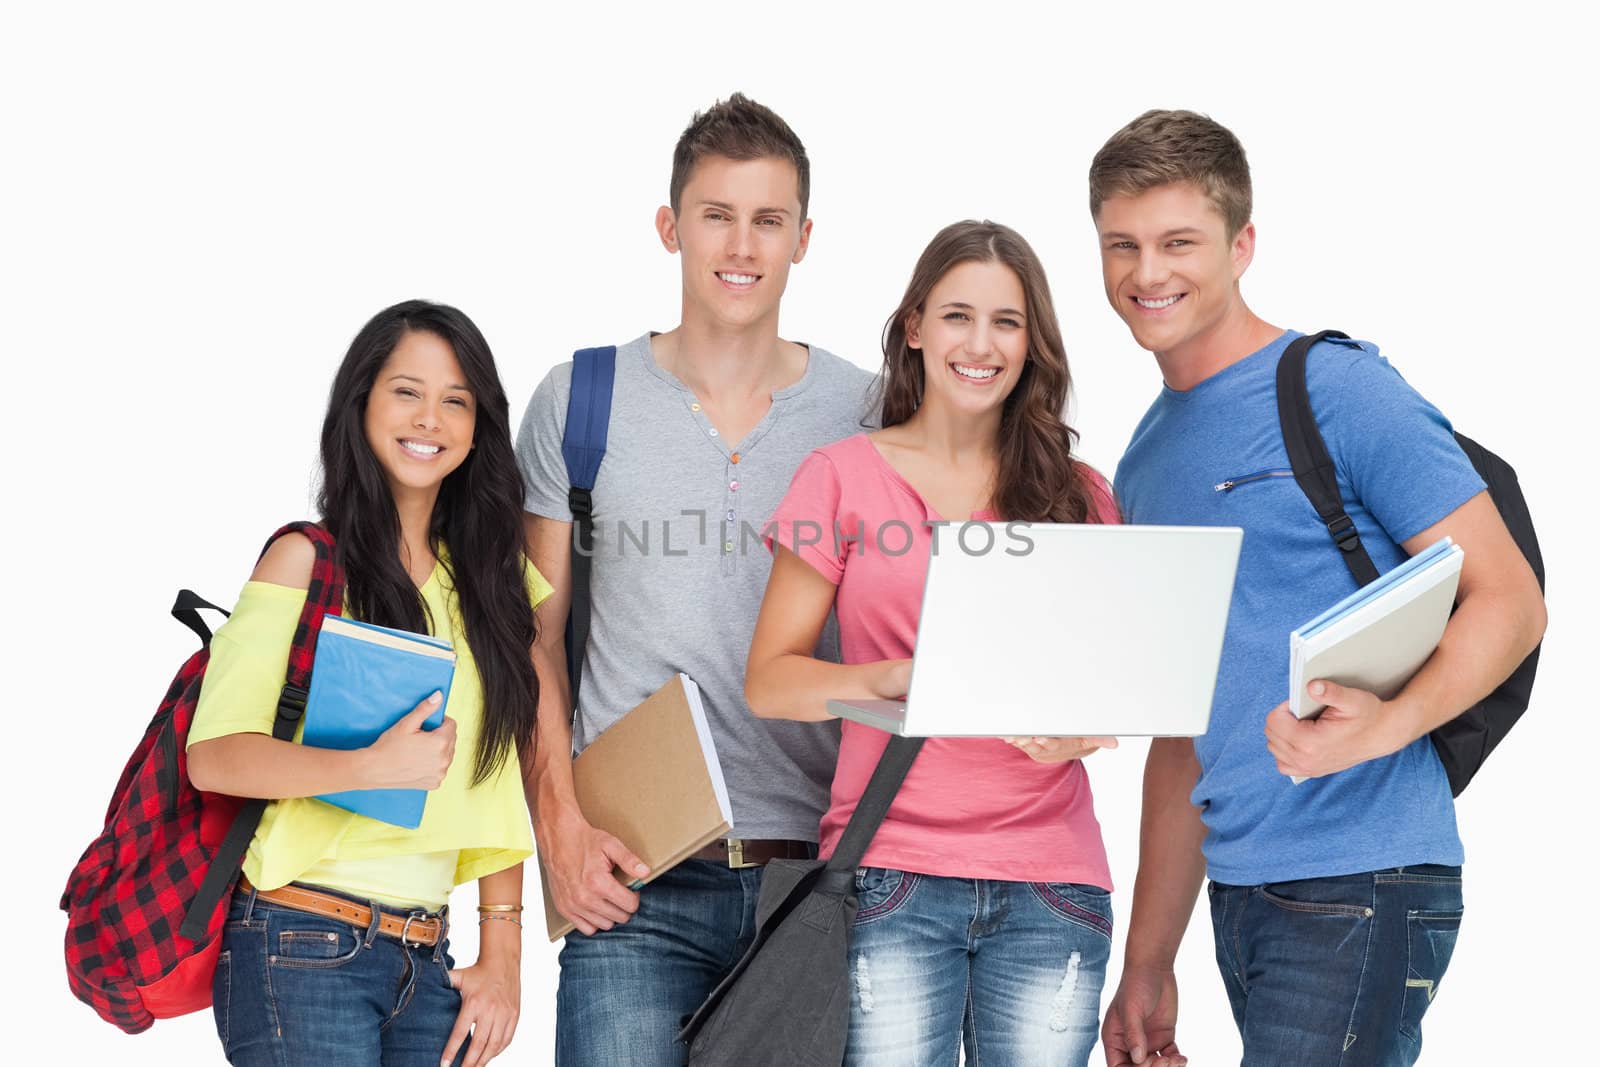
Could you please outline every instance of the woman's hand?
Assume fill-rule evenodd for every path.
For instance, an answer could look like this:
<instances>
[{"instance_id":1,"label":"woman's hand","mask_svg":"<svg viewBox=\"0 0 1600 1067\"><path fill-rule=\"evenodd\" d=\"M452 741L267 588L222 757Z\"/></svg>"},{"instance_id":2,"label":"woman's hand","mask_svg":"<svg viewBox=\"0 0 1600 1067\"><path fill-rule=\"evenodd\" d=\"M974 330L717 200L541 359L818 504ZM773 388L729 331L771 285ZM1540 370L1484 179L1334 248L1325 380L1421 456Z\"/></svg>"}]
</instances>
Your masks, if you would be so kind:
<instances>
[{"instance_id":1,"label":"woman's hand","mask_svg":"<svg viewBox=\"0 0 1600 1067\"><path fill-rule=\"evenodd\" d=\"M1002 739L1018 748L1038 763L1051 764L1082 758L1102 748L1111 749L1118 747L1117 738L1109 736L1079 737L1051 737L1034 736L1030 737L1007 737Z\"/></svg>"},{"instance_id":2,"label":"woman's hand","mask_svg":"<svg viewBox=\"0 0 1600 1067\"><path fill-rule=\"evenodd\" d=\"M461 1067L482 1067L506 1049L515 1033L520 1011L520 955L504 954L499 956L481 955L477 963L469 967L449 971L451 983L462 995L462 1006L446 1044L441 1062L444 1067L451 1065L470 1031L471 1041Z\"/></svg>"},{"instance_id":3,"label":"woman's hand","mask_svg":"<svg viewBox=\"0 0 1600 1067\"><path fill-rule=\"evenodd\" d=\"M912 660L907 658L881 661L871 665L878 672L872 677L871 688L877 698L893 700L905 698L909 688Z\"/></svg>"},{"instance_id":4,"label":"woman's hand","mask_svg":"<svg viewBox=\"0 0 1600 1067\"><path fill-rule=\"evenodd\" d=\"M437 711L443 699L442 694L435 692L419 704L364 751L364 775L371 783L370 787L436 789L443 781L453 759L457 728L454 720L446 716L440 726L431 730L424 729L425 720Z\"/></svg>"}]
</instances>

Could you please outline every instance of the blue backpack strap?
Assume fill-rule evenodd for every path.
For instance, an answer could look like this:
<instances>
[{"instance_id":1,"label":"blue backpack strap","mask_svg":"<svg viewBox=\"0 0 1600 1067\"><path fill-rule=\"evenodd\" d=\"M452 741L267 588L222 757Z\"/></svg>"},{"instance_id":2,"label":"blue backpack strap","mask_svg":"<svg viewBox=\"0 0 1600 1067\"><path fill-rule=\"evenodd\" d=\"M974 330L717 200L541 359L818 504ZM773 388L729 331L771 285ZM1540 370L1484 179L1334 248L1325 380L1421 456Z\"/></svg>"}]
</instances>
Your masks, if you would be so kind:
<instances>
[{"instance_id":1,"label":"blue backpack strap","mask_svg":"<svg viewBox=\"0 0 1600 1067\"><path fill-rule=\"evenodd\" d=\"M574 531L570 605L566 630L566 657L572 704L576 712L582 665L590 624L590 581L594 539L592 491L606 450L615 371L616 346L582 349L574 352L572 377L561 449L569 477L568 505L573 515Z\"/></svg>"}]
</instances>

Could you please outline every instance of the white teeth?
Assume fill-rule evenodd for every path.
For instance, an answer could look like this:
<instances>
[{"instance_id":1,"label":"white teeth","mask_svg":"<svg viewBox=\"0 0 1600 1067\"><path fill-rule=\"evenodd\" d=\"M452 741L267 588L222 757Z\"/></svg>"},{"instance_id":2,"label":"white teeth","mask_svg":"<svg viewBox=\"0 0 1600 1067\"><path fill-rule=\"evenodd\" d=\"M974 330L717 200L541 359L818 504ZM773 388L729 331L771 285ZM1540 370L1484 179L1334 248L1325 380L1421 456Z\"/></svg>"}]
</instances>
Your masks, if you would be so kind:
<instances>
[{"instance_id":1,"label":"white teeth","mask_svg":"<svg viewBox=\"0 0 1600 1067\"><path fill-rule=\"evenodd\" d=\"M723 272L719 272L718 276L729 283L742 285L753 284L757 280L757 276L742 274L736 274Z\"/></svg>"},{"instance_id":2,"label":"white teeth","mask_svg":"<svg viewBox=\"0 0 1600 1067\"><path fill-rule=\"evenodd\" d=\"M433 455L438 453L442 450L441 446L433 445L428 445L408 440L401 440L400 443L402 447L412 452L423 455Z\"/></svg>"},{"instance_id":3,"label":"white teeth","mask_svg":"<svg viewBox=\"0 0 1600 1067\"><path fill-rule=\"evenodd\" d=\"M1136 302L1142 307L1149 309L1161 309L1172 305L1180 298L1182 294L1176 294L1161 299L1149 300L1143 298L1135 297Z\"/></svg>"},{"instance_id":4,"label":"white teeth","mask_svg":"<svg viewBox=\"0 0 1600 1067\"><path fill-rule=\"evenodd\" d=\"M958 374L972 379L983 380L991 378L998 373L999 368L995 367L987 368L970 368L957 365L951 365Z\"/></svg>"}]
</instances>

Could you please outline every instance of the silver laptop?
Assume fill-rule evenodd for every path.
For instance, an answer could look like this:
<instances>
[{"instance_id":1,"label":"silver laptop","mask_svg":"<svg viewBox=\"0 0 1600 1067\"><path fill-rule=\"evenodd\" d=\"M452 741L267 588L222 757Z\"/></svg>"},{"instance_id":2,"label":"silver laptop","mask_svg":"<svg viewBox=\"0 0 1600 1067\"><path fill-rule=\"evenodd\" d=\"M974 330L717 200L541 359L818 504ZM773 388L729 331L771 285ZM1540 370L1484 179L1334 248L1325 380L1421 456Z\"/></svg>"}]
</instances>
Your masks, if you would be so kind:
<instances>
[{"instance_id":1,"label":"silver laptop","mask_svg":"<svg viewBox=\"0 0 1600 1067\"><path fill-rule=\"evenodd\" d=\"M1073 524L1017 524L1014 537L1003 523L991 525L992 541L980 531L945 531L928 568L907 700L829 700L828 709L840 717L906 736L1194 736L1206 731L1242 538L1241 528Z\"/></svg>"}]
</instances>

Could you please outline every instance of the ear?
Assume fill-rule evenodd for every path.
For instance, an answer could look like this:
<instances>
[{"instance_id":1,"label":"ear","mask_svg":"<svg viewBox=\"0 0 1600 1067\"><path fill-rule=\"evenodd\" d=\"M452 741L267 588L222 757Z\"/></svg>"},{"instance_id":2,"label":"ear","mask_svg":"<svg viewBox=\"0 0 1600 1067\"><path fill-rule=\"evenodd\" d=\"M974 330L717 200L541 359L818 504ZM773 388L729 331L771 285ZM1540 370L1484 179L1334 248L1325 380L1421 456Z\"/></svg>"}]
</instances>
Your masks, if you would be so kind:
<instances>
[{"instance_id":1,"label":"ear","mask_svg":"<svg viewBox=\"0 0 1600 1067\"><path fill-rule=\"evenodd\" d=\"M1231 253L1233 264L1233 276L1236 284L1254 259L1256 235L1253 222L1247 222L1233 238Z\"/></svg>"},{"instance_id":2,"label":"ear","mask_svg":"<svg viewBox=\"0 0 1600 1067\"><path fill-rule=\"evenodd\" d=\"M670 206L664 205L658 209L655 218L655 227L664 248L670 253L676 254L679 250L675 215Z\"/></svg>"},{"instance_id":3,"label":"ear","mask_svg":"<svg viewBox=\"0 0 1600 1067\"><path fill-rule=\"evenodd\" d=\"M914 350L921 350L920 336L921 314L920 310L914 309L907 314L905 326L907 348Z\"/></svg>"},{"instance_id":4,"label":"ear","mask_svg":"<svg viewBox=\"0 0 1600 1067\"><path fill-rule=\"evenodd\" d=\"M807 252L812 231L813 221L810 217L801 224L799 243L791 261L792 264L799 264Z\"/></svg>"}]
</instances>

